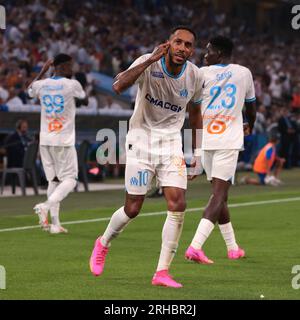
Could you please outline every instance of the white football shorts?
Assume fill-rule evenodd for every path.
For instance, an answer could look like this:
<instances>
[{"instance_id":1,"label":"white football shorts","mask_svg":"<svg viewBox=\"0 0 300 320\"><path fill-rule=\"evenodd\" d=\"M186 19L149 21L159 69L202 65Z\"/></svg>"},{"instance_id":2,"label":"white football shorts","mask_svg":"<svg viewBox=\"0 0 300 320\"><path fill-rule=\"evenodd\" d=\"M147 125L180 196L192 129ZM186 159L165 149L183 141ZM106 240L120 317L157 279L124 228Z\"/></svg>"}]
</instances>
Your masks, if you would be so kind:
<instances>
[{"instance_id":1,"label":"white football shorts","mask_svg":"<svg viewBox=\"0 0 300 320\"><path fill-rule=\"evenodd\" d=\"M41 145L40 148L40 153L42 162L46 177L48 181L52 181L56 176L60 182L69 178L74 179L78 179L78 165L77 154L76 150L74 146L67 147L53 146L45 146Z\"/></svg>"},{"instance_id":2,"label":"white football shorts","mask_svg":"<svg viewBox=\"0 0 300 320\"><path fill-rule=\"evenodd\" d=\"M214 177L225 181L229 181L234 185L234 178L236 170L239 153L239 150L233 149L235 150L203 150L201 158L202 164L207 176L207 180L211 181Z\"/></svg>"},{"instance_id":3,"label":"white football shorts","mask_svg":"<svg viewBox=\"0 0 300 320\"><path fill-rule=\"evenodd\" d=\"M153 177L156 176L158 187L175 187L187 190L187 177L186 166L182 149L182 144L181 140L164 143L148 145L141 142L138 142L131 138L126 140L126 158L125 183L126 191L132 195L145 195L150 188Z\"/></svg>"}]
</instances>

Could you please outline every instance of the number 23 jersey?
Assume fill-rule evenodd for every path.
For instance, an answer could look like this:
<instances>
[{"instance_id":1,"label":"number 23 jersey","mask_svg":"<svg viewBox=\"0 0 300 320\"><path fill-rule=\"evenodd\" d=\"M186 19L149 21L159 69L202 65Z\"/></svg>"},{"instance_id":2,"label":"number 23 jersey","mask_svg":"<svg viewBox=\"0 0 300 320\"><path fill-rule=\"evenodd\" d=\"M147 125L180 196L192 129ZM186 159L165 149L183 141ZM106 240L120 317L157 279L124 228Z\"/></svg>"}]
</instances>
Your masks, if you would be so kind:
<instances>
[{"instance_id":1,"label":"number 23 jersey","mask_svg":"<svg viewBox=\"0 0 300 320\"><path fill-rule=\"evenodd\" d=\"M53 77L43 80L35 81L28 91L29 96L33 98L39 98L41 105L41 118L40 141L40 145L53 146L75 146L75 117L76 111L75 98L84 99L86 95L80 83L76 80L60 77Z\"/></svg>"},{"instance_id":2,"label":"number 23 jersey","mask_svg":"<svg viewBox=\"0 0 300 320\"><path fill-rule=\"evenodd\" d=\"M255 90L252 75L249 69L243 66L236 64L232 64L224 65L218 64L200 68L199 70L202 74L203 81L201 91L201 106L203 121L203 135L202 150L209 150L235 149L242 150L244 137L243 130L243 119L242 110L245 102L255 101Z\"/></svg>"}]
</instances>

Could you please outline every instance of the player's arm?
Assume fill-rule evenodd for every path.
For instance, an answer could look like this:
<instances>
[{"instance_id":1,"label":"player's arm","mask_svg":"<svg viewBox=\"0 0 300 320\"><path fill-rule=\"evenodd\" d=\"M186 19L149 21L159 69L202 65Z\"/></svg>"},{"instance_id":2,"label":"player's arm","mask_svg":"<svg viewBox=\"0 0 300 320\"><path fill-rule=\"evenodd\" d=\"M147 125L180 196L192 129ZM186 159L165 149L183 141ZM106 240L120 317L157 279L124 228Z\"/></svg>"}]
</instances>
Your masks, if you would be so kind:
<instances>
[{"instance_id":1,"label":"player's arm","mask_svg":"<svg viewBox=\"0 0 300 320\"><path fill-rule=\"evenodd\" d=\"M254 83L251 71L247 68L247 83L248 83L246 92L245 103L245 110L246 122L244 125L244 134L245 136L251 134L251 133L253 129L256 118L256 107L255 88Z\"/></svg>"},{"instance_id":2,"label":"player's arm","mask_svg":"<svg viewBox=\"0 0 300 320\"><path fill-rule=\"evenodd\" d=\"M75 101L76 107L79 107L83 105L86 106L88 106L89 100L88 102L88 98L86 95L86 97L82 99L78 98L75 98Z\"/></svg>"},{"instance_id":3,"label":"player's arm","mask_svg":"<svg viewBox=\"0 0 300 320\"><path fill-rule=\"evenodd\" d=\"M197 176L201 174L203 170L200 157L201 153L202 144L203 126L203 121L201 111L201 103L197 104L190 102L188 105L189 116L189 120L190 126L192 130L192 139L193 157L190 165L191 169L188 175L188 179L191 180L195 179Z\"/></svg>"},{"instance_id":4,"label":"player's arm","mask_svg":"<svg viewBox=\"0 0 300 320\"><path fill-rule=\"evenodd\" d=\"M196 149L201 149L202 140L202 136L203 124L201 110L201 104L195 104L191 102L188 105L189 116L189 120L190 126L192 130L192 145L193 151L198 150Z\"/></svg>"},{"instance_id":5,"label":"player's arm","mask_svg":"<svg viewBox=\"0 0 300 320\"><path fill-rule=\"evenodd\" d=\"M53 60L51 59L49 59L44 65L42 68L42 69L39 74L31 83L28 87L28 92L30 92L30 90L34 82L42 79L49 69L53 64Z\"/></svg>"},{"instance_id":6,"label":"player's arm","mask_svg":"<svg viewBox=\"0 0 300 320\"><path fill-rule=\"evenodd\" d=\"M75 101L76 108L80 107L82 105L87 106L89 102L88 97L81 84L79 81L74 79L75 80L70 80L72 84L73 94Z\"/></svg>"},{"instance_id":7,"label":"player's arm","mask_svg":"<svg viewBox=\"0 0 300 320\"><path fill-rule=\"evenodd\" d=\"M256 118L256 103L255 101L249 102L246 101L245 104L245 109L246 123L244 123L244 134L247 135L251 134L251 133L253 129Z\"/></svg>"},{"instance_id":8,"label":"player's arm","mask_svg":"<svg viewBox=\"0 0 300 320\"><path fill-rule=\"evenodd\" d=\"M150 56L147 60L117 75L114 80L115 80L112 87L115 93L119 94L133 85L146 69L153 63L157 61L163 56L166 54L169 47L169 43L167 42L163 44L161 44L157 47L156 47Z\"/></svg>"}]
</instances>

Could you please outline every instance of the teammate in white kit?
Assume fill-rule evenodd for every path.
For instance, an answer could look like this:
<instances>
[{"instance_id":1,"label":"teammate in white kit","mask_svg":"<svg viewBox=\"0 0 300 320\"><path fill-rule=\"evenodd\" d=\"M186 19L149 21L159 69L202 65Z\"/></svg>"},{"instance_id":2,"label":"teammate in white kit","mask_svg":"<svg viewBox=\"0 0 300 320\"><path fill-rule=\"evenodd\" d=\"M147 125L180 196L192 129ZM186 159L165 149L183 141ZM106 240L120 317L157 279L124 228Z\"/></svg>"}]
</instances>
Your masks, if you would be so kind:
<instances>
[{"instance_id":1,"label":"teammate in white kit","mask_svg":"<svg viewBox=\"0 0 300 320\"><path fill-rule=\"evenodd\" d=\"M58 54L53 61L49 60L44 66L40 74L29 87L28 92L29 96L33 98L39 98L41 105L40 153L44 169L48 183L47 197L47 201L39 204L34 207L35 212L39 217L39 222L43 229L52 233L65 233L68 231L60 225L59 214L60 202L76 187L78 172L77 155L75 147L75 114L76 110L75 99L81 100L81 104L87 105L87 97L80 83L76 80L71 80L73 63L71 56L64 54ZM53 77L41 80L53 64L56 73ZM51 217L51 226L48 222L48 214L49 210Z\"/></svg>"},{"instance_id":2,"label":"teammate in white kit","mask_svg":"<svg viewBox=\"0 0 300 320\"><path fill-rule=\"evenodd\" d=\"M90 260L90 267L93 274L98 277L103 271L105 260L111 241L118 236L129 222L139 214L147 191L154 175L163 189L168 209L167 218L162 231L162 247L156 272L151 284L178 288L183 286L171 278L168 271L176 251L184 222L185 200L185 192L187 185L186 165L184 161L180 131L183 125L185 118L186 107L189 102L197 104L199 96L197 91L200 87L198 67L186 60L194 53L195 35L189 28L181 27L173 30L169 39L166 43L160 45L150 54L143 55L134 62L129 69L117 76L113 88L118 94L135 83L139 84L134 113L130 121L130 127L126 141L126 152L127 160L125 176L126 194L125 206L117 210L113 215L107 228L102 236L97 239Z\"/></svg>"},{"instance_id":3,"label":"teammate in white kit","mask_svg":"<svg viewBox=\"0 0 300 320\"><path fill-rule=\"evenodd\" d=\"M203 74L204 81L201 86L202 90L202 111L203 127L201 152L199 154L208 179L212 184L212 194L191 244L185 254L186 258L200 263L209 264L214 262L205 256L202 247L212 231L216 222L218 222L220 230L227 246L227 254L229 259L238 259L245 256L245 252L237 245L234 232L231 224L227 202L229 189L234 180L239 151L243 149L244 134L250 134L256 118L255 93L252 75L249 69L243 66L230 63L233 45L230 39L223 37L216 37L211 40L207 46L207 52L205 59L208 66L200 69ZM243 111L244 104L247 121L243 126ZM191 179L196 178L192 175Z\"/></svg>"}]
</instances>

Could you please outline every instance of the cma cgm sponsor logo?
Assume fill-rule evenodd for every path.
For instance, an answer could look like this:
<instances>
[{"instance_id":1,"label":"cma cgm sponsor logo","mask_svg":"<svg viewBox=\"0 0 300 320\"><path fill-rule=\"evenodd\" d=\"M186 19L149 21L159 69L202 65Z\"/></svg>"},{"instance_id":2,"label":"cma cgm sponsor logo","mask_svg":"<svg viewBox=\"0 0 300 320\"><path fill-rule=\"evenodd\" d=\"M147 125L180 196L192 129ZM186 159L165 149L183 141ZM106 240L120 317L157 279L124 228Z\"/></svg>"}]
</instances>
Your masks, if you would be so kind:
<instances>
[{"instance_id":1,"label":"cma cgm sponsor logo","mask_svg":"<svg viewBox=\"0 0 300 320\"><path fill-rule=\"evenodd\" d=\"M152 71L151 74L152 77L160 78L164 78L164 76L162 72L156 71Z\"/></svg>"},{"instance_id":2,"label":"cma cgm sponsor logo","mask_svg":"<svg viewBox=\"0 0 300 320\"><path fill-rule=\"evenodd\" d=\"M166 102L156 98L154 98L149 94L147 93L145 97L146 100L150 102L152 105L166 109L168 109L174 112L178 112L182 111L183 108L180 106L175 105L169 102Z\"/></svg>"},{"instance_id":3,"label":"cma cgm sponsor logo","mask_svg":"<svg viewBox=\"0 0 300 320\"><path fill-rule=\"evenodd\" d=\"M180 91L180 97L183 97L187 98L188 97L188 93L187 89L184 89Z\"/></svg>"}]
</instances>

